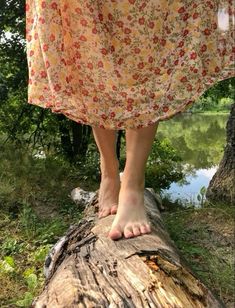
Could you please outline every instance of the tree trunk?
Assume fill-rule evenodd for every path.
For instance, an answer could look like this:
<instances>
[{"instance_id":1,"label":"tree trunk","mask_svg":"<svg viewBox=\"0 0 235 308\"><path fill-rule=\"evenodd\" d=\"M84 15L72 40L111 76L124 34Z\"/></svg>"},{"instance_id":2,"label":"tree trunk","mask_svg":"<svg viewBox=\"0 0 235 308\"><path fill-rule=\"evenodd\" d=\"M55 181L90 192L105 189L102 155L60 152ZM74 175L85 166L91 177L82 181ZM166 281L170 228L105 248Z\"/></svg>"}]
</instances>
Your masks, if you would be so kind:
<instances>
[{"instance_id":1,"label":"tree trunk","mask_svg":"<svg viewBox=\"0 0 235 308\"><path fill-rule=\"evenodd\" d=\"M72 133L73 139L72 137L73 143L73 153L74 157L73 158L74 160L78 158L83 157L85 156L87 151L91 133L92 129L91 127L92 126L79 124L74 121L73 120L71 124L72 126Z\"/></svg>"},{"instance_id":2,"label":"tree trunk","mask_svg":"<svg viewBox=\"0 0 235 308\"><path fill-rule=\"evenodd\" d=\"M71 139L69 130L66 124L68 120L66 120L65 116L62 114L57 114L57 118L59 121L58 125L59 127L60 136L61 142L61 146L63 153L67 158L71 159L71 158L73 155L73 151Z\"/></svg>"},{"instance_id":3,"label":"tree trunk","mask_svg":"<svg viewBox=\"0 0 235 308\"><path fill-rule=\"evenodd\" d=\"M85 156L87 151L91 133L91 127L88 125L83 125L74 121L69 120L62 114L57 114L57 117L59 121L59 128L61 141L61 145L64 155L72 162L76 161L80 158Z\"/></svg>"},{"instance_id":4,"label":"tree trunk","mask_svg":"<svg viewBox=\"0 0 235 308\"><path fill-rule=\"evenodd\" d=\"M34 301L33 306L37 308L100 307L181 307L185 308L202 307L224 307L223 303L213 295L211 291L193 274L184 260L180 256L176 247L169 237L161 217L160 212L163 208L159 202L159 198L152 189L147 188L145 192L145 203L152 226L152 233L135 238L113 241L106 236L108 232L114 216L109 216L99 220L97 218L98 203L97 201L98 191L94 193L85 192L80 189L73 190L71 196L83 205L85 199L85 216L79 224L71 227L65 236L60 239L51 251L46 260L44 269L47 280L46 285L41 295Z\"/></svg>"},{"instance_id":5,"label":"tree trunk","mask_svg":"<svg viewBox=\"0 0 235 308\"><path fill-rule=\"evenodd\" d=\"M116 150L116 154L119 161L120 161L121 153L121 140L124 134L123 130L118 130L117 135Z\"/></svg>"},{"instance_id":6,"label":"tree trunk","mask_svg":"<svg viewBox=\"0 0 235 308\"><path fill-rule=\"evenodd\" d=\"M224 155L220 163L217 171L212 178L209 184L206 194L207 199L212 202L224 202L235 206L235 103L233 103L231 107L231 111L226 127L227 140L227 144L224 153Z\"/></svg>"}]
</instances>

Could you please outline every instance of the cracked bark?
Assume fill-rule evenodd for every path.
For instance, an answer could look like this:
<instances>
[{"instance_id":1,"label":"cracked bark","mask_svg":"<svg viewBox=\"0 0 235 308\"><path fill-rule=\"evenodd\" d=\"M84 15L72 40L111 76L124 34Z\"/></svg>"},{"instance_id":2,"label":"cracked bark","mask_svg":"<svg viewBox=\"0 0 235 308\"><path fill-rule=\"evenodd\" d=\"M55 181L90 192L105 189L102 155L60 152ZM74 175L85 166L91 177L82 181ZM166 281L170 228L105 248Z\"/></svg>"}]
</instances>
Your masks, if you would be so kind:
<instances>
[{"instance_id":1,"label":"cracked bark","mask_svg":"<svg viewBox=\"0 0 235 308\"><path fill-rule=\"evenodd\" d=\"M152 226L152 233L135 238L113 241L107 237L114 215L98 220L97 217L98 203L97 192L85 193L90 200L85 206L84 219L78 224L71 227L65 236L60 239L51 251L46 260L44 270L47 280L42 294L35 299L33 306L37 308L100 307L181 307L185 308L198 307L224 307L223 303L193 274L184 258L180 254L176 246L169 236L162 220L160 212L163 208L153 190L145 188L145 203ZM79 193L79 198L83 200L84 195Z\"/></svg>"}]
</instances>

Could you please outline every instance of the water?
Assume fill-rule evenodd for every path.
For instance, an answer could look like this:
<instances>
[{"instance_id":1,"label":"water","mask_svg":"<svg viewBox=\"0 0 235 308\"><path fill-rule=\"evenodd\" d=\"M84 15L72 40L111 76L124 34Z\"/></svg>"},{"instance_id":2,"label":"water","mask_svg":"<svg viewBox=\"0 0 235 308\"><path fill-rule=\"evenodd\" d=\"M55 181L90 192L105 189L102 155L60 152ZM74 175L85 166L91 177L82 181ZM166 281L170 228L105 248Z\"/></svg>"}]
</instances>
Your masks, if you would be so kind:
<instances>
[{"instance_id":1,"label":"water","mask_svg":"<svg viewBox=\"0 0 235 308\"><path fill-rule=\"evenodd\" d=\"M226 125L229 114L218 115L194 114L180 114L168 121L160 122L157 134L159 139L167 137L183 159L187 184L172 183L169 189L164 190L163 194L170 194L172 200L180 199L185 202L193 202L196 206L199 202L196 197L200 192L201 187L205 186L207 188L210 181L218 168L219 163L223 156L224 150L226 143Z\"/></svg>"}]
</instances>

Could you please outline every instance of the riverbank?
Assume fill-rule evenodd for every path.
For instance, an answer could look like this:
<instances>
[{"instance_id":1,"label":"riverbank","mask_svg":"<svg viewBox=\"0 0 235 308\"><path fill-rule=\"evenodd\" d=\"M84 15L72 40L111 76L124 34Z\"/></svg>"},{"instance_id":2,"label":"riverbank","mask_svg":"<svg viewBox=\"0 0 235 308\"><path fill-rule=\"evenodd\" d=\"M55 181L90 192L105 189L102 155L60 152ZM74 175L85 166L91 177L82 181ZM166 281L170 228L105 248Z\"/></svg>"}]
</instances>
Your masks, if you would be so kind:
<instances>
[{"instance_id":1,"label":"riverbank","mask_svg":"<svg viewBox=\"0 0 235 308\"><path fill-rule=\"evenodd\" d=\"M58 197L54 193L53 214L50 209L44 209L44 212L37 211L28 205L24 205L17 214L13 212L0 214L1 233L0 237L1 245L0 278L2 282L0 301L1 308L20 307L29 307L32 300L42 289L44 281L43 268L45 257L52 246L71 224L78 222L82 217L82 212L67 198L67 193ZM234 225L233 221L234 213L234 207L223 205L206 205L202 208L198 209L189 206L185 208L173 204L165 198L164 203L166 209L162 214L163 220L170 235L191 268L208 287L223 300L227 307L233 307L234 303L233 295L234 273L233 257L234 245ZM55 206L62 197L64 205L57 208ZM83 187L81 182L79 186Z\"/></svg>"},{"instance_id":2,"label":"riverbank","mask_svg":"<svg viewBox=\"0 0 235 308\"><path fill-rule=\"evenodd\" d=\"M43 266L45 258L49 250L72 224L79 222L84 214L68 196L74 187L80 187L85 190L94 191L98 189L99 185L96 171L97 165L97 160L91 160L88 165L82 164L76 167L72 167L64 161L54 157L45 159L37 159L16 148L12 151L0 152L0 171L1 175L0 190L0 278L1 282L0 303L0 308L25 307L30 307L33 298L39 294L44 284ZM182 254L188 261L193 271L230 307L233 302L233 285L234 280L233 253L234 245L233 241L234 227L233 221L234 213L234 208L225 205L217 206L211 204L207 206L204 201L203 208L197 209L188 203L186 208L181 204L172 203L169 199L165 198L163 202L166 208L162 216L171 237L175 242Z\"/></svg>"},{"instance_id":3,"label":"riverbank","mask_svg":"<svg viewBox=\"0 0 235 308\"><path fill-rule=\"evenodd\" d=\"M219 204L215 205L211 203L205 202L203 208L198 208L188 205L184 208L184 204L175 204L166 198L163 203L167 210L161 214L171 238L175 243L184 258L185 258L193 272L198 275L203 282L224 302L226 307L233 308L235 304L234 291L234 241L234 223L235 207L229 206L225 204Z\"/></svg>"},{"instance_id":4,"label":"riverbank","mask_svg":"<svg viewBox=\"0 0 235 308\"><path fill-rule=\"evenodd\" d=\"M218 111L214 110L216 111L195 111L190 114L195 114L210 115L229 115L229 111Z\"/></svg>"}]
</instances>

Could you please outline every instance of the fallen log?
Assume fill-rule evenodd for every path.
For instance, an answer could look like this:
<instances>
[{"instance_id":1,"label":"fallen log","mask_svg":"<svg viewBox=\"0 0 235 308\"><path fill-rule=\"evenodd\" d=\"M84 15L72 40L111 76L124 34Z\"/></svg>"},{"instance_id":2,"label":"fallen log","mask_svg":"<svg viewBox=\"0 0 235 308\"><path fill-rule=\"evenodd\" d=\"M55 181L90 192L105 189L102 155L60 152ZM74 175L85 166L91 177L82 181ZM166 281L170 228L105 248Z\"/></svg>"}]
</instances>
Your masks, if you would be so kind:
<instances>
[{"instance_id":1,"label":"fallen log","mask_svg":"<svg viewBox=\"0 0 235 308\"><path fill-rule=\"evenodd\" d=\"M33 307L39 308L98 307L181 307L185 308L202 307L224 307L223 303L192 273L186 261L180 254L177 248L167 232L159 212L163 209L159 198L151 188L145 188L145 204L152 227L152 233L134 238L113 241L107 237L114 216L109 216L98 220L97 216L98 206L98 192L85 192L81 189L74 189L71 194L72 198L84 206L84 217L78 224L71 227L65 236L60 239L50 252L46 260L44 269L46 277L46 284L42 293L33 303Z\"/></svg>"}]
</instances>

